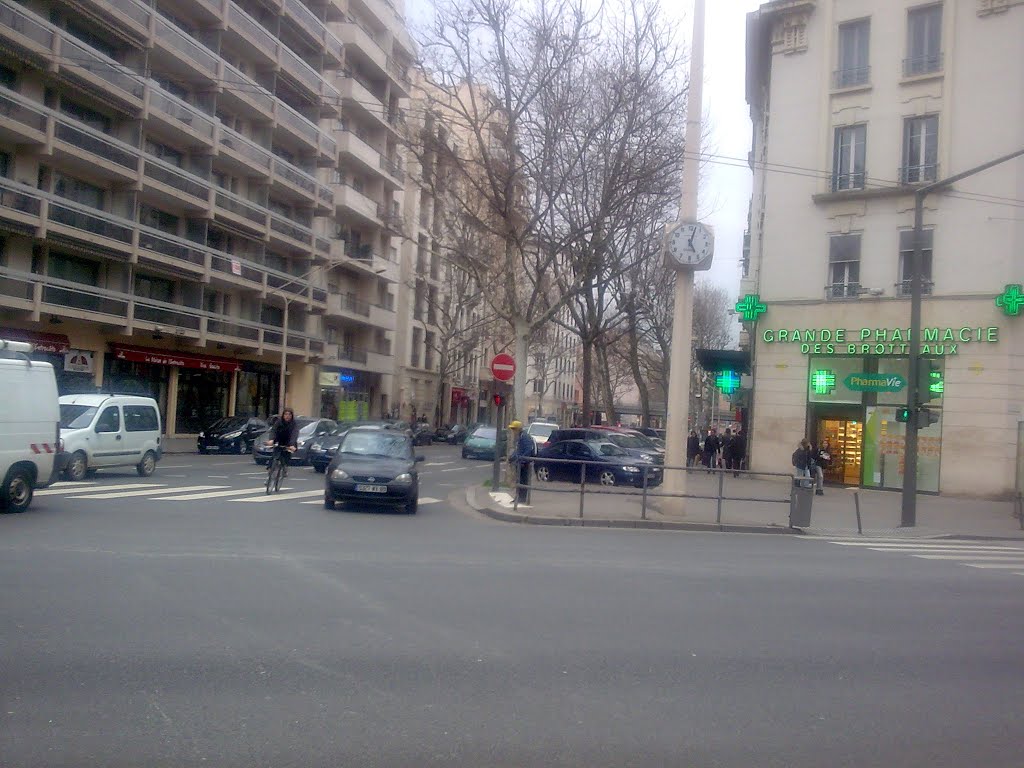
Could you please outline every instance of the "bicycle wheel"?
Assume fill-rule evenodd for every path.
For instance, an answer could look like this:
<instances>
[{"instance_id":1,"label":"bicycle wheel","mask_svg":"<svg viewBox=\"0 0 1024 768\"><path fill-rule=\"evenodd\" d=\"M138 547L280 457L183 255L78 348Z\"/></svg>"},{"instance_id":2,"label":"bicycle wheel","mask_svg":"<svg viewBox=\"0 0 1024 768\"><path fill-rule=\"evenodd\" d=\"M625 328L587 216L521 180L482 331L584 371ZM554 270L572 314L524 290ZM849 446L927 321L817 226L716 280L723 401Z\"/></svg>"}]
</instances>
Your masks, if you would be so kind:
<instances>
[{"instance_id":1,"label":"bicycle wheel","mask_svg":"<svg viewBox=\"0 0 1024 768\"><path fill-rule=\"evenodd\" d=\"M266 495L270 494L274 485L274 480L279 460L276 456L271 459L268 469L266 483Z\"/></svg>"},{"instance_id":2,"label":"bicycle wheel","mask_svg":"<svg viewBox=\"0 0 1024 768\"><path fill-rule=\"evenodd\" d=\"M278 460L276 475L274 485L274 492L279 492L285 471L285 467L283 458Z\"/></svg>"}]
</instances>

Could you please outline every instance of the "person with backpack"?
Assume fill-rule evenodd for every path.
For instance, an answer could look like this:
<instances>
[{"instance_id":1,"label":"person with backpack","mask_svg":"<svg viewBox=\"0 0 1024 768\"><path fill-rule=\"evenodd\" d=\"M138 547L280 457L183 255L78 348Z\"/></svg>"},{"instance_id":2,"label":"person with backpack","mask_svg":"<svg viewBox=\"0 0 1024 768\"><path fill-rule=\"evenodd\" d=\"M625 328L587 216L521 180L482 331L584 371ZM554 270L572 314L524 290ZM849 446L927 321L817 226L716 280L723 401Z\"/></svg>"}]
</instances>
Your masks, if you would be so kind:
<instances>
[{"instance_id":1,"label":"person with backpack","mask_svg":"<svg viewBox=\"0 0 1024 768\"><path fill-rule=\"evenodd\" d=\"M793 453L791 459L792 466L794 467L796 476L802 478L810 478L811 459L809 442L805 439L802 439ZM810 487L809 481L801 481L802 487Z\"/></svg>"}]
</instances>

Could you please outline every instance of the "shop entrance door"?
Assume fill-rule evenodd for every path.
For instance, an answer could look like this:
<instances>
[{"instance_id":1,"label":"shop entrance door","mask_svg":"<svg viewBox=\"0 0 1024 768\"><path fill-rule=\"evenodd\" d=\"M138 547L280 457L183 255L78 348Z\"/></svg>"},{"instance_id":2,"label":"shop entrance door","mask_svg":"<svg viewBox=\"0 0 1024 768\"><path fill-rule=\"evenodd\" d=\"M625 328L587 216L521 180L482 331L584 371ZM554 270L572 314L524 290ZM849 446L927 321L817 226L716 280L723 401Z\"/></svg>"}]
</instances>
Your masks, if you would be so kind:
<instances>
[{"instance_id":1,"label":"shop entrance door","mask_svg":"<svg viewBox=\"0 0 1024 768\"><path fill-rule=\"evenodd\" d=\"M831 445L832 462L823 474L825 482L844 485L860 485L861 479L863 423L859 420L824 418L818 421L817 440L819 447L828 439Z\"/></svg>"}]
</instances>

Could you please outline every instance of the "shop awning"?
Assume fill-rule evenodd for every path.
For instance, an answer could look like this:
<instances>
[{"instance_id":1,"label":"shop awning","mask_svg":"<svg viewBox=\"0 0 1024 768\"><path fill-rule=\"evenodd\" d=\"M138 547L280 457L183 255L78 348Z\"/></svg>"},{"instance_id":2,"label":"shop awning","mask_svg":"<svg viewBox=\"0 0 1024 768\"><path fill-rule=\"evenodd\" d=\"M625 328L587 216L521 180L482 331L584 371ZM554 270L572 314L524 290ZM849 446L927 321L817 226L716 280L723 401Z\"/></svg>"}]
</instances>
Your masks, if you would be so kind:
<instances>
[{"instance_id":1,"label":"shop awning","mask_svg":"<svg viewBox=\"0 0 1024 768\"><path fill-rule=\"evenodd\" d=\"M720 350L696 349L696 357L698 362L704 370L710 373L720 373L724 371L732 371L738 374L750 374L750 353L746 350Z\"/></svg>"},{"instance_id":2,"label":"shop awning","mask_svg":"<svg viewBox=\"0 0 1024 768\"><path fill-rule=\"evenodd\" d=\"M0 338L12 341L24 342L33 344L36 352L54 354L64 354L70 351L71 347L69 339L66 335L17 329L0 328Z\"/></svg>"},{"instance_id":3,"label":"shop awning","mask_svg":"<svg viewBox=\"0 0 1024 768\"><path fill-rule=\"evenodd\" d=\"M158 350L115 344L110 345L116 359L161 365L177 366L187 368L229 373L243 370L239 362L227 359L195 354L183 354L176 351Z\"/></svg>"}]
</instances>

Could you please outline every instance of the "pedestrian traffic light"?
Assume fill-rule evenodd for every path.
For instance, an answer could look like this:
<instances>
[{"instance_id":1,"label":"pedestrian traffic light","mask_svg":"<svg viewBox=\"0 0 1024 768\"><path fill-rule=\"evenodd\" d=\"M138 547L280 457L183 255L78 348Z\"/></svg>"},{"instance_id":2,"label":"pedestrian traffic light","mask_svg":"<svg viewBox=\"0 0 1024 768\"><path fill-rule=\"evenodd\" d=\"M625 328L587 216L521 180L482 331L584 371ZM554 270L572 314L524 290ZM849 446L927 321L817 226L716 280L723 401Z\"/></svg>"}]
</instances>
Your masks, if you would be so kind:
<instances>
[{"instance_id":1,"label":"pedestrian traffic light","mask_svg":"<svg viewBox=\"0 0 1024 768\"><path fill-rule=\"evenodd\" d=\"M944 386L941 365L937 359L921 357L918 361L918 403L923 404L942 397Z\"/></svg>"},{"instance_id":2,"label":"pedestrian traffic light","mask_svg":"<svg viewBox=\"0 0 1024 768\"><path fill-rule=\"evenodd\" d=\"M897 409L896 414L896 421L900 423L907 423L910 418L910 409L906 407L902 407Z\"/></svg>"},{"instance_id":3,"label":"pedestrian traffic light","mask_svg":"<svg viewBox=\"0 0 1024 768\"><path fill-rule=\"evenodd\" d=\"M505 398L502 394L498 393L493 395L493 401L495 406L499 407L503 406L505 402Z\"/></svg>"}]
</instances>

